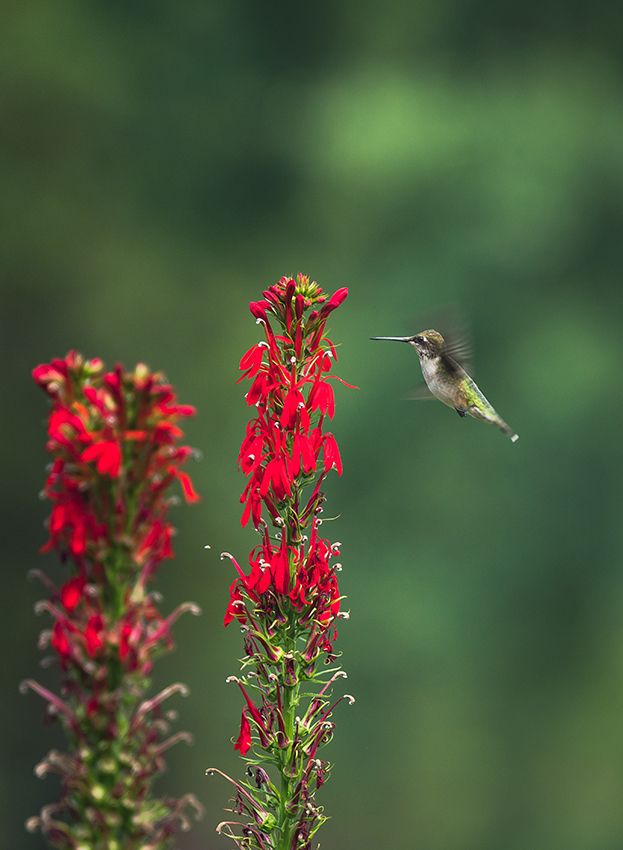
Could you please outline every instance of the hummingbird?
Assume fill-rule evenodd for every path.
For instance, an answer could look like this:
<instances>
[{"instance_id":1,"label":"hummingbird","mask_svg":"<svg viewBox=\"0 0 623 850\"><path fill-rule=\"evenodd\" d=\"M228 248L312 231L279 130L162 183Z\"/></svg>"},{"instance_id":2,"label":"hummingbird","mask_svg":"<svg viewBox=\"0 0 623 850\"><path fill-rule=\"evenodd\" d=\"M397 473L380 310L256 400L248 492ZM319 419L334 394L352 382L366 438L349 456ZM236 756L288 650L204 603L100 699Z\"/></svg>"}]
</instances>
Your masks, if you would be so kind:
<instances>
[{"instance_id":1,"label":"hummingbird","mask_svg":"<svg viewBox=\"0 0 623 850\"><path fill-rule=\"evenodd\" d=\"M476 419L496 426L514 443L520 438L514 431L501 417L484 395L466 370L469 351L467 346L463 340L446 340L437 330L429 329L412 336L402 337L373 337L372 340L386 340L406 343L413 347L418 355L422 372L427 388L425 396L418 390L410 397L415 398L435 397L448 406L456 410L460 417L471 416Z\"/></svg>"}]
</instances>

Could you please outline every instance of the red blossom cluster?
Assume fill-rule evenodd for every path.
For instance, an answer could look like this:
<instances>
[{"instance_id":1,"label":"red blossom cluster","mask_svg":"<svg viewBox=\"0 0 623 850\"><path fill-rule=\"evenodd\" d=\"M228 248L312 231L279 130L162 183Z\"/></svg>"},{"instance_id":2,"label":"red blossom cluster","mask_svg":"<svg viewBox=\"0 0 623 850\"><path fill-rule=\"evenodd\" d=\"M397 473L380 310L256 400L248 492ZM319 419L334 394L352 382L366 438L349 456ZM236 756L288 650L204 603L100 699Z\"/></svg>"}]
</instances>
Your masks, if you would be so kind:
<instances>
[{"instance_id":1,"label":"red blossom cluster","mask_svg":"<svg viewBox=\"0 0 623 850\"><path fill-rule=\"evenodd\" d=\"M172 482L178 481L188 502L199 499L188 474L180 468L194 452L179 442L183 434L179 421L195 412L193 407L178 404L172 386L141 363L130 373L118 366L106 373L101 359L87 360L73 350L65 357L34 368L33 379L51 397L47 449L53 461L42 494L53 503L48 523L49 538L42 551L55 551L70 568L70 575L60 587L41 571L34 571L50 593L36 608L52 617L52 628L42 633L40 644L53 648L62 670L62 699L32 680L23 683L47 699L50 712L61 717L70 740L69 754L52 753L39 765L38 773L59 772L63 783L63 799L29 822L30 828L40 828L54 847L105 850L131 842L160 850L171 845L169 836L186 817L185 810L195 800L157 800L150 795L154 776L164 768L162 753L175 741L188 738L183 732L166 739L168 723L159 706L166 696L186 690L178 684L147 700L148 677L156 657L173 646L170 627L183 611L199 612L191 602L182 605L165 618L160 612L150 582L160 561L173 556L171 541L174 530L168 518Z\"/></svg>"},{"instance_id":2,"label":"red blossom cluster","mask_svg":"<svg viewBox=\"0 0 623 850\"><path fill-rule=\"evenodd\" d=\"M316 284L300 274L296 280L284 278L264 292L264 300L250 303L251 312L264 327L266 337L246 352L240 362L241 378L253 381L246 397L247 405L257 407L258 415L249 422L238 458L240 468L249 480L241 496L245 506L241 520L244 526L251 517L256 528L263 527L263 543L250 553L251 574L247 577L236 564L240 576L232 583L230 603L225 616L226 626L235 616L242 622L247 621L240 593L243 588L253 603L262 604L267 618L280 597L286 597L305 623L315 622L320 629L327 629L339 611L340 598L335 569L329 564L337 547L318 536L319 515L324 497L321 487L329 471L334 468L340 476L343 470L338 444L333 434L324 430L326 418L333 419L335 407L332 380L350 386L330 371L338 356L335 347L324 334L327 318L347 298L348 290L343 287L328 298ZM272 544L262 513L264 507L271 522L284 530L278 546ZM280 324L283 333L274 334L269 315ZM302 540L302 530L311 525L311 540ZM305 487L311 483L311 493L305 493Z\"/></svg>"},{"instance_id":3,"label":"red blossom cluster","mask_svg":"<svg viewBox=\"0 0 623 850\"><path fill-rule=\"evenodd\" d=\"M247 822L227 821L217 827L241 848L309 850L313 835L326 819L313 801L314 790L325 782L329 765L317 756L318 748L332 737L330 686L343 673L335 668L327 678L315 667L322 655L327 663L334 661L335 619L348 614L340 612L341 597L337 579L339 546L320 536L324 481L331 469L342 475L342 462L335 435L325 428L335 413L334 381L346 384L331 371L337 359L336 347L325 335L327 319L349 294L345 287L328 296L305 275L284 279L264 291L262 300L251 303L250 309L266 336L246 352L240 361L241 379L250 382L246 403L256 411L246 430L237 460L248 481L241 496L243 526L251 520L262 540L250 553L248 575L228 552L237 574L230 588L230 599L224 620L226 626L235 619L243 629L245 648L243 668L254 667L242 678L231 677L241 688L245 703L235 747L245 757L256 741L252 766L263 761L279 773L279 783L272 780L268 771L256 766L251 772L254 783L232 781L237 791L233 811L247 816ZM321 687L314 697L300 693L304 681L308 691L316 681ZM260 704L250 695L257 690Z\"/></svg>"},{"instance_id":4,"label":"red blossom cluster","mask_svg":"<svg viewBox=\"0 0 623 850\"><path fill-rule=\"evenodd\" d=\"M198 500L190 477L179 468L192 455L192 448L177 444L183 433L178 421L196 412L192 406L178 404L172 387L157 373L153 373L143 364L138 364L132 373L124 373L120 365L106 374L101 359L85 360L73 350L63 359L56 359L33 369L33 379L53 400L49 418L47 448L53 458L52 467L44 488L44 494L53 504L49 525L50 538L43 550L72 555L80 566L87 558L100 562L107 549L120 544L131 548L128 554L138 564L153 563L172 556L171 544L172 526L167 520L168 502L167 490L174 479L178 479L188 502ZM136 501L127 498L136 491Z\"/></svg>"},{"instance_id":5,"label":"red blossom cluster","mask_svg":"<svg viewBox=\"0 0 623 850\"><path fill-rule=\"evenodd\" d=\"M330 432L323 433L325 417L333 418L335 408L334 393L330 380L342 380L329 372L338 355L331 341L323 336L327 318L347 297L348 290L342 287L328 300L320 288L308 281L301 283L283 277L280 282L264 292L265 299L250 305L251 312L264 327L267 337L247 351L240 361L241 381L253 379L246 397L247 405L257 407L258 416L249 422L239 455L240 467L249 480L240 499L246 506L241 519L244 526L252 516L254 526L259 526L263 503L274 520L281 516L277 505L293 495L294 482L320 472L315 489L304 508L295 500L299 524L304 526L313 511L323 479L332 467L342 474L342 463L336 440ZM281 323L284 333L275 336L268 317L269 313ZM320 309L315 309L304 319L304 315L311 305L323 303Z\"/></svg>"},{"instance_id":6,"label":"red blossom cluster","mask_svg":"<svg viewBox=\"0 0 623 850\"><path fill-rule=\"evenodd\" d=\"M317 532L320 520L314 516L310 538L297 545L287 545L287 538L284 534L275 546L271 540L267 525L263 524L262 543L253 549L249 556L250 574L246 575L232 556L227 554L239 574L230 587L230 600L224 619L225 626L235 618L242 624L252 623L259 616L265 622L281 618L286 608L296 612L300 624L310 627L309 642L305 655L311 665L322 651L331 653L332 641L338 634L329 632L328 627L338 615L340 608L340 593L336 573L336 565L330 562L338 556L340 545L319 537ZM246 600L253 604L254 615L247 609Z\"/></svg>"}]
</instances>

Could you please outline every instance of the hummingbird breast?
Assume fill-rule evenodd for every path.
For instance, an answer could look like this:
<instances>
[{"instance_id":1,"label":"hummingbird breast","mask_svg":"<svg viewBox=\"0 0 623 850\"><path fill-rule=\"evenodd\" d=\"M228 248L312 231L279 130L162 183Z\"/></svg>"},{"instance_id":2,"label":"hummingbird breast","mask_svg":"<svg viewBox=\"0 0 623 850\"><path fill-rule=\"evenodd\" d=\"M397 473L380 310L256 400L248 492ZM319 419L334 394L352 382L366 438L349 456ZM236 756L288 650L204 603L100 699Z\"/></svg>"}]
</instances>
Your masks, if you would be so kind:
<instances>
[{"instance_id":1,"label":"hummingbird breast","mask_svg":"<svg viewBox=\"0 0 623 850\"><path fill-rule=\"evenodd\" d=\"M421 367L423 376L428 387L433 395L443 403L453 408L457 407L457 377L449 375L445 368L441 356L430 358L426 357L421 359Z\"/></svg>"}]
</instances>

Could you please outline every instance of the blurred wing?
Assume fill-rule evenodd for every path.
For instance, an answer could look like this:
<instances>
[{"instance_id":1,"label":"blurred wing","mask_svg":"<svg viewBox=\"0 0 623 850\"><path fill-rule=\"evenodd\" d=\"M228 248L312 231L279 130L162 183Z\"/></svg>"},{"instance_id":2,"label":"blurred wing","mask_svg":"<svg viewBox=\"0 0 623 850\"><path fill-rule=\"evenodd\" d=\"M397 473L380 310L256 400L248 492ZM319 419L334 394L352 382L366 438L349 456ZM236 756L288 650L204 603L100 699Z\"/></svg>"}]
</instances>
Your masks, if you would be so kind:
<instances>
[{"instance_id":1,"label":"blurred wing","mask_svg":"<svg viewBox=\"0 0 623 850\"><path fill-rule=\"evenodd\" d=\"M450 338L444 334L445 345L444 346L444 355L450 358L465 370L469 374L473 374L472 366L473 354L470 342L465 338Z\"/></svg>"},{"instance_id":2,"label":"blurred wing","mask_svg":"<svg viewBox=\"0 0 623 850\"><path fill-rule=\"evenodd\" d=\"M439 322L439 328L444 338L444 355L450 358L471 375L473 371L473 350L468 326L465 320L456 307L448 308L446 315L441 316Z\"/></svg>"},{"instance_id":3,"label":"blurred wing","mask_svg":"<svg viewBox=\"0 0 623 850\"><path fill-rule=\"evenodd\" d=\"M402 397L405 400L432 400L435 398L426 384L424 384L415 388L407 393Z\"/></svg>"}]
</instances>

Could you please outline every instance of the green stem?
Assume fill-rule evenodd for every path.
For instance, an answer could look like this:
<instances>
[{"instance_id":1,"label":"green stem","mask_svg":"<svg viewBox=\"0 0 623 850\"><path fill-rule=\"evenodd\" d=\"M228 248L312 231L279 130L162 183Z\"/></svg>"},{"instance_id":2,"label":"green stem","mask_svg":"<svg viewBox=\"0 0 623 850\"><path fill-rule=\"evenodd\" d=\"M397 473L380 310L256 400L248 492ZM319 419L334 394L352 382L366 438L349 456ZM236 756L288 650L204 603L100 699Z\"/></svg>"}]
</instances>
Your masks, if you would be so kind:
<instances>
[{"instance_id":1,"label":"green stem","mask_svg":"<svg viewBox=\"0 0 623 850\"><path fill-rule=\"evenodd\" d=\"M281 751L281 760L279 768L281 777L279 816L280 828L280 841L277 850L290 850L294 831L296 824L296 814L287 810L295 787L299 777L291 775L296 764L297 755L293 744L296 708L299 701L299 693L300 685L298 681L292 686L284 686L283 693L283 718L286 735L291 744Z\"/></svg>"}]
</instances>

